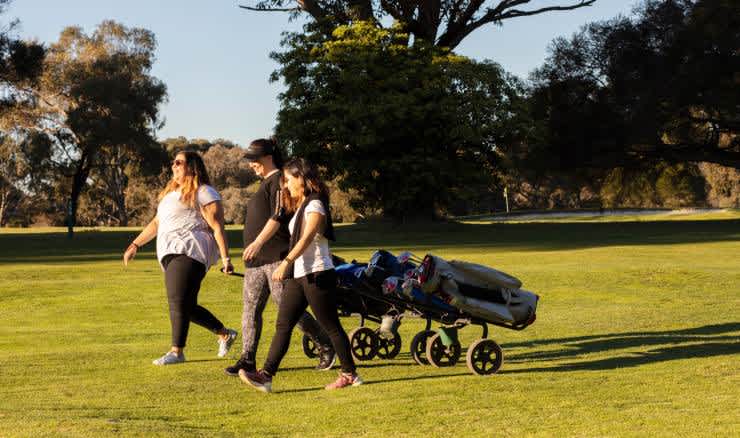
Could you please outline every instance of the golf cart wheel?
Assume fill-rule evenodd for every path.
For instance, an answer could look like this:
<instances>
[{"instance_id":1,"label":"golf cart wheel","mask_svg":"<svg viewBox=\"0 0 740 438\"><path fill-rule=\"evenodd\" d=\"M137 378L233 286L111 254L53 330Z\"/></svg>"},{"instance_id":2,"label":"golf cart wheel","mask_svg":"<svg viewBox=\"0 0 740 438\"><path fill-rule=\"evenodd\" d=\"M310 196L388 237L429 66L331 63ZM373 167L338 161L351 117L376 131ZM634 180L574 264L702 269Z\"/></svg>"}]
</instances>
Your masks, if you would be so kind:
<instances>
[{"instance_id":1,"label":"golf cart wheel","mask_svg":"<svg viewBox=\"0 0 740 438\"><path fill-rule=\"evenodd\" d=\"M426 357L426 347L428 339L436 333L431 330L426 330L420 332L415 335L410 344L410 350L412 357L417 364L422 365L429 365L429 362Z\"/></svg>"},{"instance_id":2,"label":"golf cart wheel","mask_svg":"<svg viewBox=\"0 0 740 438\"><path fill-rule=\"evenodd\" d=\"M308 358L314 358L318 357L319 353L319 349L317 344L309 337L304 333L302 341L303 350L305 354Z\"/></svg>"},{"instance_id":3,"label":"golf cart wheel","mask_svg":"<svg viewBox=\"0 0 740 438\"><path fill-rule=\"evenodd\" d=\"M397 332L393 332L393 338L389 339L384 337L380 334L380 329L376 329L375 333L378 339L378 345L377 356L382 359L391 359L396 357L399 353L401 349L401 337Z\"/></svg>"},{"instance_id":4,"label":"golf cart wheel","mask_svg":"<svg viewBox=\"0 0 740 438\"><path fill-rule=\"evenodd\" d=\"M367 327L358 327L350 332L349 336L351 351L354 358L359 361L365 361L373 359L376 355L378 351L378 338L373 330Z\"/></svg>"},{"instance_id":5,"label":"golf cart wheel","mask_svg":"<svg viewBox=\"0 0 740 438\"><path fill-rule=\"evenodd\" d=\"M426 353L427 360L435 367L444 367L455 366L461 355L461 346L459 342L455 342L449 346L444 345L440 334L437 333L427 340Z\"/></svg>"},{"instance_id":6,"label":"golf cart wheel","mask_svg":"<svg viewBox=\"0 0 740 438\"><path fill-rule=\"evenodd\" d=\"M504 358L502 349L495 341L488 339L479 339L471 344L467 351L466 358L467 366L473 373L481 376L494 374L501 368Z\"/></svg>"}]
</instances>

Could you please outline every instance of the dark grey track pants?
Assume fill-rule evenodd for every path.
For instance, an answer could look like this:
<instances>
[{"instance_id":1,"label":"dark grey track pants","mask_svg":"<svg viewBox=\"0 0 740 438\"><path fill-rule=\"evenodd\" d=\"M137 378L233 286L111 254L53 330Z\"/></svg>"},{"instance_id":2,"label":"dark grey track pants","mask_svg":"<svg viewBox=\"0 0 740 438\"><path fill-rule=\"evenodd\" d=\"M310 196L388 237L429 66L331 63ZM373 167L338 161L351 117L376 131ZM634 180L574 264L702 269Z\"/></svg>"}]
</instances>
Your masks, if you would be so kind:
<instances>
[{"instance_id":1,"label":"dark grey track pants","mask_svg":"<svg viewBox=\"0 0 740 438\"><path fill-rule=\"evenodd\" d=\"M243 341L242 352L250 361L254 361L260 338L263 324L262 314L267 303L268 295L272 298L279 308L283 296L284 288L283 281L273 281L271 277L273 272L281 262L278 262L251 268L245 268L243 288L242 341ZM296 325L317 344L327 347L331 345L327 336L313 317L308 312L304 312Z\"/></svg>"}]
</instances>

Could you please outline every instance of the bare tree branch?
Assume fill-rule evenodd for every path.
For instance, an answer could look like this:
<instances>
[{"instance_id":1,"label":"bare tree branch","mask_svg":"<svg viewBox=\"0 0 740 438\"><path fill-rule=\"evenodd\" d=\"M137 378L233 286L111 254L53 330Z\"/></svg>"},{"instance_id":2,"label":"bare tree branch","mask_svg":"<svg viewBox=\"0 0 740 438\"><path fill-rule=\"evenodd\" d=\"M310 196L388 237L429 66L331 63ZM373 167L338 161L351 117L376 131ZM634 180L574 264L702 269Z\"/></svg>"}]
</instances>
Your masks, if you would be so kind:
<instances>
[{"instance_id":1,"label":"bare tree branch","mask_svg":"<svg viewBox=\"0 0 740 438\"><path fill-rule=\"evenodd\" d=\"M534 0L499 0L492 3L496 6L486 7L487 0L379 0L380 10L376 18L372 0L337 0L333 1L305 0L263 0L255 6L238 5L243 9L262 12L272 11L297 13L303 11L309 13L315 20L321 20L332 15L338 24L346 24L355 19L373 21L380 24L380 18L386 14L405 25L409 32L417 38L433 42L437 45L453 49L469 34L485 24L501 22L506 19L540 14L553 11L568 11L592 5L597 0L561 0L563 4L527 10L518 7L529 4ZM437 38L442 20L447 24L442 35ZM296 7L282 7L291 3Z\"/></svg>"},{"instance_id":2,"label":"bare tree branch","mask_svg":"<svg viewBox=\"0 0 740 438\"><path fill-rule=\"evenodd\" d=\"M489 8L485 14L479 19L474 18L475 13L481 8L484 0L472 0L459 19L449 24L446 30L437 41L437 45L451 48L455 48L466 37L475 30L486 24L504 21L502 20L524 16L528 16L540 14L552 11L563 11L572 10L592 5L597 0L578 0L575 4L564 6L553 6L527 11L511 8L532 2L529 0L503 0L495 7Z\"/></svg>"},{"instance_id":3,"label":"bare tree branch","mask_svg":"<svg viewBox=\"0 0 740 438\"><path fill-rule=\"evenodd\" d=\"M244 9L252 11L265 12L298 12L304 9L300 7L290 8L263 8L246 6L242 5L238 5L238 7Z\"/></svg>"}]
</instances>

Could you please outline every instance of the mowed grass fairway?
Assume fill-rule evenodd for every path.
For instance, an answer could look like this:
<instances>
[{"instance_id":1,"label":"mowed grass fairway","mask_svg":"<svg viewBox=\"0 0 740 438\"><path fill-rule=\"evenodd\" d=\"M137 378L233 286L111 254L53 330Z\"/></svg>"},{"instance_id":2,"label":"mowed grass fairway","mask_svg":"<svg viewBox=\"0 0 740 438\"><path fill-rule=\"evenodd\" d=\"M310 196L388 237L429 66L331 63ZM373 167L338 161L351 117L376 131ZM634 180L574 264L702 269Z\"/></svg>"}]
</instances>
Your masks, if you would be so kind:
<instances>
[{"instance_id":1,"label":"mowed grass fairway","mask_svg":"<svg viewBox=\"0 0 740 438\"><path fill-rule=\"evenodd\" d=\"M406 319L400 328L404 348L396 359L361 362L359 370L367 385L331 393L322 389L337 374L314 371L315 361L304 356L298 334L274 382L275 394L261 394L221 371L237 358L238 344L227 359L217 359L215 337L198 326L191 326L185 364L160 368L150 364L168 349L170 334L163 280L150 243L126 270L121 264L121 253L138 229L80 231L71 242L61 230L0 231L0 436L128 436L371 436L740 436L740 213L731 212L664 220L630 220L492 224L473 223L394 227L362 224L340 227L335 253L348 259L366 260L374 249L428 253L489 265L515 275L541 296L537 323L521 332L492 327L490 336L504 348L505 362L499 374L487 377L472 376L462 360L456 367L435 369L414 364L407 349L412 336L425 326L421 319ZM206 276L199 301L231 327L240 328L241 279L223 276L214 269ZM268 306L259 356L263 360L274 330L275 305ZM463 349L481 335L478 326L461 330ZM241 253L240 229L231 229L232 259ZM358 326L358 318L344 318L346 331Z\"/></svg>"}]
</instances>

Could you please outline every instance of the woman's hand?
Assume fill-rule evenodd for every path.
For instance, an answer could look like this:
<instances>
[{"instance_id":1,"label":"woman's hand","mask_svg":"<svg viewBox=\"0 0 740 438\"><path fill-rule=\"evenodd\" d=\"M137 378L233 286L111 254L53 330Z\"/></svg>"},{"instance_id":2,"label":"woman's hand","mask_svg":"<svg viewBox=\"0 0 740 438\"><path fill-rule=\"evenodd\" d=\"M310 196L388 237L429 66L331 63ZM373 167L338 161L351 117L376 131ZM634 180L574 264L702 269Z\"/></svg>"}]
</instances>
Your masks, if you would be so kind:
<instances>
[{"instance_id":1,"label":"woman's hand","mask_svg":"<svg viewBox=\"0 0 740 438\"><path fill-rule=\"evenodd\" d=\"M224 274L229 275L233 274L234 270L234 268L231 262L230 258L223 258L222 261L223 267L221 270Z\"/></svg>"},{"instance_id":2,"label":"woman's hand","mask_svg":"<svg viewBox=\"0 0 740 438\"><path fill-rule=\"evenodd\" d=\"M151 220L140 234L132 241L123 254L123 260L124 266L127 266L129 261L130 261L134 258L141 246L145 245L157 235L158 225L158 218L156 217Z\"/></svg>"},{"instance_id":3,"label":"woman's hand","mask_svg":"<svg viewBox=\"0 0 740 438\"><path fill-rule=\"evenodd\" d=\"M290 263L284 259L272 274L272 280L277 281L281 281L287 278L287 274L288 268L290 267Z\"/></svg>"},{"instance_id":4,"label":"woman's hand","mask_svg":"<svg viewBox=\"0 0 740 438\"><path fill-rule=\"evenodd\" d=\"M138 245L131 243L125 251L123 255L123 260L124 266L127 266L129 261L133 259L135 256L138 250Z\"/></svg>"},{"instance_id":5,"label":"woman's hand","mask_svg":"<svg viewBox=\"0 0 740 438\"><path fill-rule=\"evenodd\" d=\"M223 265L222 272L228 275L232 274L234 270L232 265L228 256L229 252L228 244L224 227L224 213L221 201L214 201L201 207L201 213L204 219L213 232L214 238L219 249Z\"/></svg>"}]
</instances>

